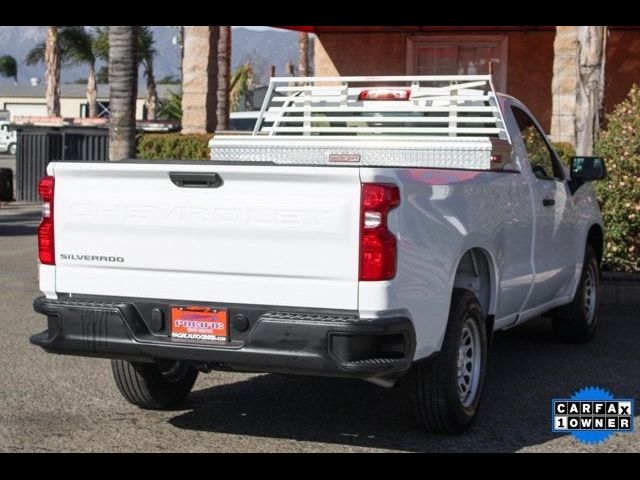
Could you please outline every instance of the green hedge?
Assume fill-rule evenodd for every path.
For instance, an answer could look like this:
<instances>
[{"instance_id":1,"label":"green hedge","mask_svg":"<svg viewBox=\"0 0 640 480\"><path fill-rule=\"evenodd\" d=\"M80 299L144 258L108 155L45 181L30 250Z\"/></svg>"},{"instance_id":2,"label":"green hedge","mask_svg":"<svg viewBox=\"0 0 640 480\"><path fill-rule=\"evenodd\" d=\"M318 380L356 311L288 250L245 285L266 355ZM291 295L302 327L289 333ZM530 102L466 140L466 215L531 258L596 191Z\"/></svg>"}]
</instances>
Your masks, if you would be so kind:
<instances>
[{"instance_id":1,"label":"green hedge","mask_svg":"<svg viewBox=\"0 0 640 480\"><path fill-rule=\"evenodd\" d=\"M563 164L568 167L570 165L570 161L573 156L575 156L575 148L569 143L558 142L553 144L555 150Z\"/></svg>"},{"instance_id":2,"label":"green hedge","mask_svg":"<svg viewBox=\"0 0 640 480\"><path fill-rule=\"evenodd\" d=\"M137 137L137 158L141 159L156 160L208 160L210 156L208 142L212 138L212 134L191 134L169 133L154 133L152 134L142 134Z\"/></svg>"},{"instance_id":3,"label":"green hedge","mask_svg":"<svg viewBox=\"0 0 640 480\"><path fill-rule=\"evenodd\" d=\"M602 205L602 211L606 231L605 236L606 244L604 260L606 268L631 272L640 272L640 258L638 253L640 249L640 86L634 85L626 99L615 107L614 111L607 115L606 130L602 131L596 145L596 154L605 158L607 169L607 179L596 183L596 189Z\"/></svg>"}]
</instances>

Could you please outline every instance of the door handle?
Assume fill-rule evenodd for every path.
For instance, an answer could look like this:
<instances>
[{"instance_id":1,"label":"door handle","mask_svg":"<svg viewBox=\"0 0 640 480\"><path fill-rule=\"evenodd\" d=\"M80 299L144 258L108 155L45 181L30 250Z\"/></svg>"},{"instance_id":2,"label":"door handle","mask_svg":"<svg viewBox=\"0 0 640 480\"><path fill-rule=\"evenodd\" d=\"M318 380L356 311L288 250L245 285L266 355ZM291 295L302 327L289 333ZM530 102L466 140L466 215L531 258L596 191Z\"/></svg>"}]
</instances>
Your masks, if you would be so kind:
<instances>
[{"instance_id":1,"label":"door handle","mask_svg":"<svg viewBox=\"0 0 640 480\"><path fill-rule=\"evenodd\" d=\"M222 177L216 173L211 173L183 172L170 172L169 175L172 182L177 186L181 188L219 188L223 183Z\"/></svg>"},{"instance_id":2,"label":"door handle","mask_svg":"<svg viewBox=\"0 0 640 480\"><path fill-rule=\"evenodd\" d=\"M543 206L548 207L555 205L555 199L551 198L546 198L544 199L543 200Z\"/></svg>"}]
</instances>

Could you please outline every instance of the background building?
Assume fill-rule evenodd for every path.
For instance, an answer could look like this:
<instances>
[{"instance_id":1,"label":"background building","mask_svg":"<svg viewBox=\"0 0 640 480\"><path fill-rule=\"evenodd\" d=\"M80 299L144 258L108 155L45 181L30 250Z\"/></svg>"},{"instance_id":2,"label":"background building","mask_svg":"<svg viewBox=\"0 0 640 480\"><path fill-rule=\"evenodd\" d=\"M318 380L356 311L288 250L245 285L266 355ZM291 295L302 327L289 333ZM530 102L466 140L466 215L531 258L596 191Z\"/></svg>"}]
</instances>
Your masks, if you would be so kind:
<instances>
[{"instance_id":1,"label":"background building","mask_svg":"<svg viewBox=\"0 0 640 480\"><path fill-rule=\"evenodd\" d=\"M410 74L427 75L482 74L492 73L497 90L516 97L528 106L554 140L575 143L575 101L578 71L577 27L535 26L310 26L280 28L315 33L315 72L319 76L374 75L399 75ZM610 26L606 38L605 65L604 112L608 112L627 95L633 83L640 83L640 26Z\"/></svg>"},{"instance_id":2,"label":"background building","mask_svg":"<svg viewBox=\"0 0 640 480\"><path fill-rule=\"evenodd\" d=\"M0 110L7 110L12 121L15 116L47 116L47 111L45 100L45 84L31 85L0 84ZM62 117L77 118L83 118L88 116L86 93L86 84L62 84L60 102ZM108 114L109 96L109 84L100 84L97 86L98 92L97 98L99 117ZM141 120L146 119L145 98L145 88L139 88L136 105L136 119ZM166 100L170 90L177 91L181 88L177 85L157 85L158 97L160 101Z\"/></svg>"}]
</instances>

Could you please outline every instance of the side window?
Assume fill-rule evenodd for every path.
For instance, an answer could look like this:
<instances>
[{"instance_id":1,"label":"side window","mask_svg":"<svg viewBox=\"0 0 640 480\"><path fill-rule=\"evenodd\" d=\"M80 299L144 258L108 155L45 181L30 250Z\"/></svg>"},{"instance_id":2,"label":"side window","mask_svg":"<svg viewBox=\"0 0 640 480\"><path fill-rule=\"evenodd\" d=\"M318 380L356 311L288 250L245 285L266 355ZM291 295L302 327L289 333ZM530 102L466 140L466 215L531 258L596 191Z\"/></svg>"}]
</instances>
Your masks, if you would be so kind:
<instances>
[{"instance_id":1,"label":"side window","mask_svg":"<svg viewBox=\"0 0 640 480\"><path fill-rule=\"evenodd\" d=\"M538 179L545 180L562 180L564 176L561 169L543 136L531 119L525 112L516 107L512 107L512 111L518 126L531 167L533 172Z\"/></svg>"}]
</instances>

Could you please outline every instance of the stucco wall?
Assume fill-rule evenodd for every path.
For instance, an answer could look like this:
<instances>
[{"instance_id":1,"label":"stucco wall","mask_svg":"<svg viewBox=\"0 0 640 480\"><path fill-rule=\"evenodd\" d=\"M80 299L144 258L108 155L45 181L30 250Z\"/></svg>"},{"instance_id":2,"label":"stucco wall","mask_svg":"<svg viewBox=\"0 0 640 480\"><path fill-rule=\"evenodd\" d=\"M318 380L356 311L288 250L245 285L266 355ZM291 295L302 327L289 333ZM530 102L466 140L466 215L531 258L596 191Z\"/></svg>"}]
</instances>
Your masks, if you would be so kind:
<instances>
[{"instance_id":1,"label":"stucco wall","mask_svg":"<svg viewBox=\"0 0 640 480\"><path fill-rule=\"evenodd\" d=\"M316 38L315 49L315 71L317 76L358 75L400 75L405 73L405 61L406 51L405 34L399 33L377 33L333 33L321 34Z\"/></svg>"},{"instance_id":2,"label":"stucco wall","mask_svg":"<svg viewBox=\"0 0 640 480\"><path fill-rule=\"evenodd\" d=\"M533 31L529 32L509 32L508 70L507 93L519 99L527 106L542 125L546 132L550 131L552 105L552 91L551 87L553 67L553 43L555 36L555 31Z\"/></svg>"},{"instance_id":3,"label":"stucco wall","mask_svg":"<svg viewBox=\"0 0 640 480\"><path fill-rule=\"evenodd\" d=\"M607 52L605 76L605 84L604 103L605 111L610 111L614 106L625 98L634 82L640 84L640 30L615 30L611 30L607 40Z\"/></svg>"}]
</instances>

